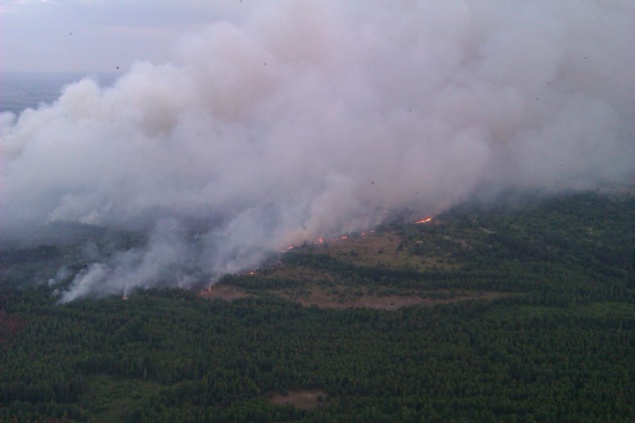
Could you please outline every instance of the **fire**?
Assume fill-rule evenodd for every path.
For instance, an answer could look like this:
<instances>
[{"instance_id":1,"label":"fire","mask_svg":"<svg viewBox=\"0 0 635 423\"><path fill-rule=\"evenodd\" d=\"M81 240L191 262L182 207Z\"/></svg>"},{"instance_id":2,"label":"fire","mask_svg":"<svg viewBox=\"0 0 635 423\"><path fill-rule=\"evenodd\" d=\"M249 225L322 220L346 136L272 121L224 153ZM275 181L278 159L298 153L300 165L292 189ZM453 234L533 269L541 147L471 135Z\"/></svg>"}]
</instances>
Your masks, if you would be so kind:
<instances>
[{"instance_id":1,"label":"fire","mask_svg":"<svg viewBox=\"0 0 635 423\"><path fill-rule=\"evenodd\" d=\"M306 241L302 244L289 244L278 251L281 253L284 253L302 245L318 245L325 244L327 241L330 242L344 241L349 239L349 235L343 235L335 237L329 238L328 239L321 237L312 242ZM370 234L374 234L375 230L371 230L366 232L360 232L361 236L366 236Z\"/></svg>"},{"instance_id":2,"label":"fire","mask_svg":"<svg viewBox=\"0 0 635 423\"><path fill-rule=\"evenodd\" d=\"M430 216L429 216L415 222L416 224L420 224L429 222L434 218Z\"/></svg>"}]
</instances>

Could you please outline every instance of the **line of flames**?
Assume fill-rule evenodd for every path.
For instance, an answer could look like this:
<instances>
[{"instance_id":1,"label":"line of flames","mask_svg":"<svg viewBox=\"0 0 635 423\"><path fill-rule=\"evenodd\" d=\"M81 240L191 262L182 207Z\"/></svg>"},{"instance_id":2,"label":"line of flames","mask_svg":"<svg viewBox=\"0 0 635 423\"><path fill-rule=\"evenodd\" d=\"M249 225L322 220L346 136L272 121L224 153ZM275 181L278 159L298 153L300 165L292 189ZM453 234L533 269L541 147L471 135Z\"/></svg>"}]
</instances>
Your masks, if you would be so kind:
<instances>
[{"instance_id":1,"label":"line of flames","mask_svg":"<svg viewBox=\"0 0 635 423\"><path fill-rule=\"evenodd\" d=\"M315 241L308 245L318 245L322 244L328 241L329 242L334 242L348 239L347 234L342 236L328 239L327 241L324 240L324 238L319 238ZM417 224L427 223L433 220L433 216L428 216L414 222ZM282 253L289 251L297 247L297 245L290 244L287 248L279 251ZM373 234L375 230L371 230L367 232L361 232L360 234L362 237L368 234ZM257 271L250 271L246 273L249 275L255 275ZM212 289L210 287L208 290ZM200 293L204 293L204 291Z\"/></svg>"}]
</instances>

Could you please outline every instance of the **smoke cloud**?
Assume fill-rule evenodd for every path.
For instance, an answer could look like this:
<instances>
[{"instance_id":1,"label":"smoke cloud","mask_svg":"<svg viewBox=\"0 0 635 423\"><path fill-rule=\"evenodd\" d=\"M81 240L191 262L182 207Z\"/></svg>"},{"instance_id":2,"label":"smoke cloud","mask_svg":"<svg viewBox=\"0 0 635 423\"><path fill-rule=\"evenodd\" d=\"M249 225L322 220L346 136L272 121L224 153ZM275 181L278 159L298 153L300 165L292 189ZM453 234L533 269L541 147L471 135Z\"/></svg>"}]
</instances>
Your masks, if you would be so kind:
<instances>
[{"instance_id":1,"label":"smoke cloud","mask_svg":"<svg viewBox=\"0 0 635 423\"><path fill-rule=\"evenodd\" d=\"M261 3L244 22L216 22L203 31L183 37L171 64L138 63L107 89L89 78L66 86L57 102L15 115L0 114L1 159L0 176L2 236L57 222L75 222L146 233L147 244L120 250L79 273L61 299L65 301L88 295L118 293L159 284L187 286L257 265L272 251L306 240L366 228L403 209L436 212L472 197L508 191L538 190L545 192L587 188L600 181L632 175L635 167L635 76L635 4L631 1L536 1L482 0L359 2L293 0Z\"/></svg>"}]
</instances>

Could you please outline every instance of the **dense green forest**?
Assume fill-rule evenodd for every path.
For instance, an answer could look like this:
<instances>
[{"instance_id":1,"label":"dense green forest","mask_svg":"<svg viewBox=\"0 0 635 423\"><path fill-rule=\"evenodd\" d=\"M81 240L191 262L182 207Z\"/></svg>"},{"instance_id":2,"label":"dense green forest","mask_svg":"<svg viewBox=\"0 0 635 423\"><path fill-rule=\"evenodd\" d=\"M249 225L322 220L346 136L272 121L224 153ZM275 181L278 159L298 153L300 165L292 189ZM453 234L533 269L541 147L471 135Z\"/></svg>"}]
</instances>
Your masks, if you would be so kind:
<instances>
[{"instance_id":1,"label":"dense green forest","mask_svg":"<svg viewBox=\"0 0 635 423\"><path fill-rule=\"evenodd\" d=\"M250 295L232 301L210 300L193 291L166 289L135 292L127 301L113 297L58 304L47 282L63 264L72 270L84 266L76 245L0 250L0 421L193 422L209 421L416 422L631 422L635 420L635 202L633 195L585 193L495 208L461 207L436 217L431 224L391 223L375 229L374 240L385 241L376 259L366 260L361 252L363 239L352 247L307 245L293 249L254 274L228 275L220 282ZM391 309L303 306L280 293L301 294L317 287L341 296L413 296L456 300ZM315 406L273 403L272 396L291 397L298 392L316 392ZM485 299L469 298L475 292L493 294Z\"/></svg>"}]
</instances>

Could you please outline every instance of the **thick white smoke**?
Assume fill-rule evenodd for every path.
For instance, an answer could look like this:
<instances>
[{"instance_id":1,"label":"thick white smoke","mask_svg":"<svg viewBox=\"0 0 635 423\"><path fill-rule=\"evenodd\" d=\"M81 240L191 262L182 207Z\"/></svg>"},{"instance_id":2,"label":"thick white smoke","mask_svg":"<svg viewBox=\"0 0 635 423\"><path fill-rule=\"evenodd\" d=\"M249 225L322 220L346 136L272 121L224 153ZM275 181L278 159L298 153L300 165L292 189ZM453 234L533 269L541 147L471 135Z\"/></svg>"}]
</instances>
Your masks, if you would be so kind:
<instances>
[{"instance_id":1,"label":"thick white smoke","mask_svg":"<svg viewBox=\"0 0 635 423\"><path fill-rule=\"evenodd\" d=\"M410 207L428 211L450 206L478 193L536 189L550 192L587 187L605 178L623 177L634 171L635 51L635 4L631 1L470 0L374 1L296 1L266 2L242 23L215 23L202 32L184 37L172 64L139 63L109 88L101 88L89 78L66 87L58 102L14 116L5 113L0 119L1 152L2 230L5 234L59 220L146 231L150 240L147 247L122 251L80 273L63 299L167 283L189 285L201 274L216 275L256 265L270 251L306 239L363 228L376 223L388 213Z\"/></svg>"}]
</instances>

